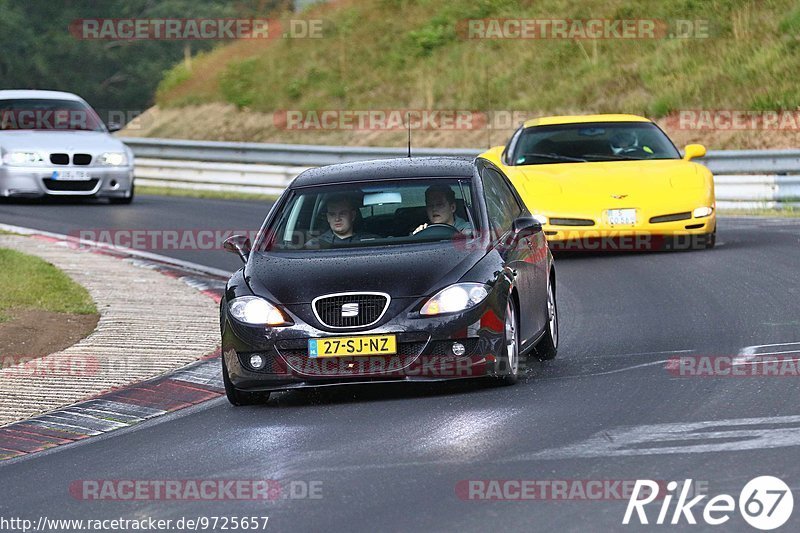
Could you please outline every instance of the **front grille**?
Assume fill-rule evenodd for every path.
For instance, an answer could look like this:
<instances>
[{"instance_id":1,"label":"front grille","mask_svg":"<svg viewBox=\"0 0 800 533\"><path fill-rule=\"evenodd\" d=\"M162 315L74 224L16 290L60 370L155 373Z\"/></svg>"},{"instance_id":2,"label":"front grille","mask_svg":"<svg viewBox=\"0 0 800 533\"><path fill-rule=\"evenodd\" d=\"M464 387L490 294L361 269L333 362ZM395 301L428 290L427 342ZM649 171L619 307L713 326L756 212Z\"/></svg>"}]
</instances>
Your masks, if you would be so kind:
<instances>
[{"instance_id":1,"label":"front grille","mask_svg":"<svg viewBox=\"0 0 800 533\"><path fill-rule=\"evenodd\" d=\"M92 191L96 186L99 180L95 178L89 180L75 181L64 181L54 180L47 178L42 180L46 188L51 191L64 192L85 192Z\"/></svg>"},{"instance_id":2,"label":"front grille","mask_svg":"<svg viewBox=\"0 0 800 533\"><path fill-rule=\"evenodd\" d=\"M345 293L320 297L314 300L312 306L317 319L325 326L335 328L353 328L370 326L379 320L389 305L389 296L381 293ZM348 310L357 312L354 316L348 316Z\"/></svg>"},{"instance_id":3,"label":"front grille","mask_svg":"<svg viewBox=\"0 0 800 533\"><path fill-rule=\"evenodd\" d=\"M64 153L51 153L50 156L50 160L52 164L57 165L69 165L69 158L68 154Z\"/></svg>"},{"instance_id":4,"label":"front grille","mask_svg":"<svg viewBox=\"0 0 800 533\"><path fill-rule=\"evenodd\" d=\"M308 349L277 349L288 365L297 373L314 376L334 378L344 376L352 376L396 373L406 367L413 362L425 346L426 342L398 342L397 347L397 353L392 355L349 356L337 357L308 357Z\"/></svg>"},{"instance_id":5,"label":"front grille","mask_svg":"<svg viewBox=\"0 0 800 533\"><path fill-rule=\"evenodd\" d=\"M73 165L79 165L84 166L90 164L92 160L92 156L89 154L73 154Z\"/></svg>"},{"instance_id":6,"label":"front grille","mask_svg":"<svg viewBox=\"0 0 800 533\"><path fill-rule=\"evenodd\" d=\"M649 223L662 223L678 221L684 220L691 219L692 216L690 212L685 212L681 213L678 213L666 215L656 216L649 219Z\"/></svg>"},{"instance_id":7,"label":"front grille","mask_svg":"<svg viewBox=\"0 0 800 533\"><path fill-rule=\"evenodd\" d=\"M595 221L588 219L564 218L550 218L548 222L552 225L561 226L595 226Z\"/></svg>"}]
</instances>

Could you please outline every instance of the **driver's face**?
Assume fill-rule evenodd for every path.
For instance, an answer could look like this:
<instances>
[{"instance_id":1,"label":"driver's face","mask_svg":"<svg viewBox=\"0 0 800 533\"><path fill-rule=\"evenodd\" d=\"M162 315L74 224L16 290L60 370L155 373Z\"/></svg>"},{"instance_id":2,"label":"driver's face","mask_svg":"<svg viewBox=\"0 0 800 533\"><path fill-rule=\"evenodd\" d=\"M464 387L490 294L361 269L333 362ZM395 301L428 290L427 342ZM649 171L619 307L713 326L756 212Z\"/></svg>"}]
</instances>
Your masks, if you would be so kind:
<instances>
[{"instance_id":1,"label":"driver's face","mask_svg":"<svg viewBox=\"0 0 800 533\"><path fill-rule=\"evenodd\" d=\"M456 208L455 204L450 204L444 194L438 193L433 193L426 199L426 208L429 221L433 224L436 223L454 225L454 215Z\"/></svg>"},{"instance_id":2,"label":"driver's face","mask_svg":"<svg viewBox=\"0 0 800 533\"><path fill-rule=\"evenodd\" d=\"M356 214L355 209L345 203L330 203L327 208L327 220L332 231L339 237L346 238L352 234L353 224Z\"/></svg>"}]
</instances>

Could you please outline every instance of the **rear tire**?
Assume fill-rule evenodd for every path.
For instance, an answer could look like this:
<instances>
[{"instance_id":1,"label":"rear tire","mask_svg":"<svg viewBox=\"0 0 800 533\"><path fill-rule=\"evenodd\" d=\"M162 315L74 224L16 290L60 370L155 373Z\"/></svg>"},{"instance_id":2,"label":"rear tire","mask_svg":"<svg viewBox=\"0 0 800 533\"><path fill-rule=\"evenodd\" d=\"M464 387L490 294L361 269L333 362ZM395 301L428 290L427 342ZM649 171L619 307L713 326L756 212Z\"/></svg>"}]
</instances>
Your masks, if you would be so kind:
<instances>
[{"instance_id":1,"label":"rear tire","mask_svg":"<svg viewBox=\"0 0 800 533\"><path fill-rule=\"evenodd\" d=\"M270 393L254 393L237 390L233 385L229 377L224 355L221 357L222 365L222 372L224 385L227 399L232 405L236 406L251 405L268 401Z\"/></svg>"},{"instance_id":2,"label":"rear tire","mask_svg":"<svg viewBox=\"0 0 800 533\"><path fill-rule=\"evenodd\" d=\"M543 337L537 344L535 349L539 360L553 360L557 355L559 337L558 328L558 313L554 287L551 279L548 283L547 292L548 296L547 301L547 315L548 317L546 331Z\"/></svg>"}]
</instances>

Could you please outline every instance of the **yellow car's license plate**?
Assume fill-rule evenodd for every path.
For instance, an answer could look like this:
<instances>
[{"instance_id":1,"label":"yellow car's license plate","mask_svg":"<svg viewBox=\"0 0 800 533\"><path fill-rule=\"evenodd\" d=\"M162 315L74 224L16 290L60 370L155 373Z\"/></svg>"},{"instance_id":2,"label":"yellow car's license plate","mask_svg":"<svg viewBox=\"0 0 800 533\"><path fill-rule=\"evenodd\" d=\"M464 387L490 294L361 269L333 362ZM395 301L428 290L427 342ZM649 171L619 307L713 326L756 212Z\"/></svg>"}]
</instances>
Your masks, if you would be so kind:
<instances>
[{"instance_id":1,"label":"yellow car's license plate","mask_svg":"<svg viewBox=\"0 0 800 533\"><path fill-rule=\"evenodd\" d=\"M392 355L397 353L396 335L373 335L371 336L341 337L332 338L309 339L309 357L332 357L378 355Z\"/></svg>"}]
</instances>

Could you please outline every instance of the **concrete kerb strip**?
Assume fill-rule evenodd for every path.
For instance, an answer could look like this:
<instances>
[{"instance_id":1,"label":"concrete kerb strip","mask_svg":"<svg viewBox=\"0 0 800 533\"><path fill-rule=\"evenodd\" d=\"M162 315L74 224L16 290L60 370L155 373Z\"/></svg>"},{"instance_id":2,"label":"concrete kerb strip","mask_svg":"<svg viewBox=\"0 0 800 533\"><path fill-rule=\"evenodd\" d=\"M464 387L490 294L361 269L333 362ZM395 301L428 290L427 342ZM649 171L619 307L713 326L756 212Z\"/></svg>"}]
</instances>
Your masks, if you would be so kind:
<instances>
[{"instance_id":1,"label":"concrete kerb strip","mask_svg":"<svg viewBox=\"0 0 800 533\"><path fill-rule=\"evenodd\" d=\"M0 428L0 460L16 457L132 425L147 419L218 397L224 393L220 374L218 332L218 304L229 273L144 252L106 247L84 242L81 247L73 237L0 224L0 229L28 236L0 235L0 245L38 256L53 264L87 289L101 314L96 331L69 349L38 359L0 369L0 424L7 424Z\"/></svg>"}]
</instances>

